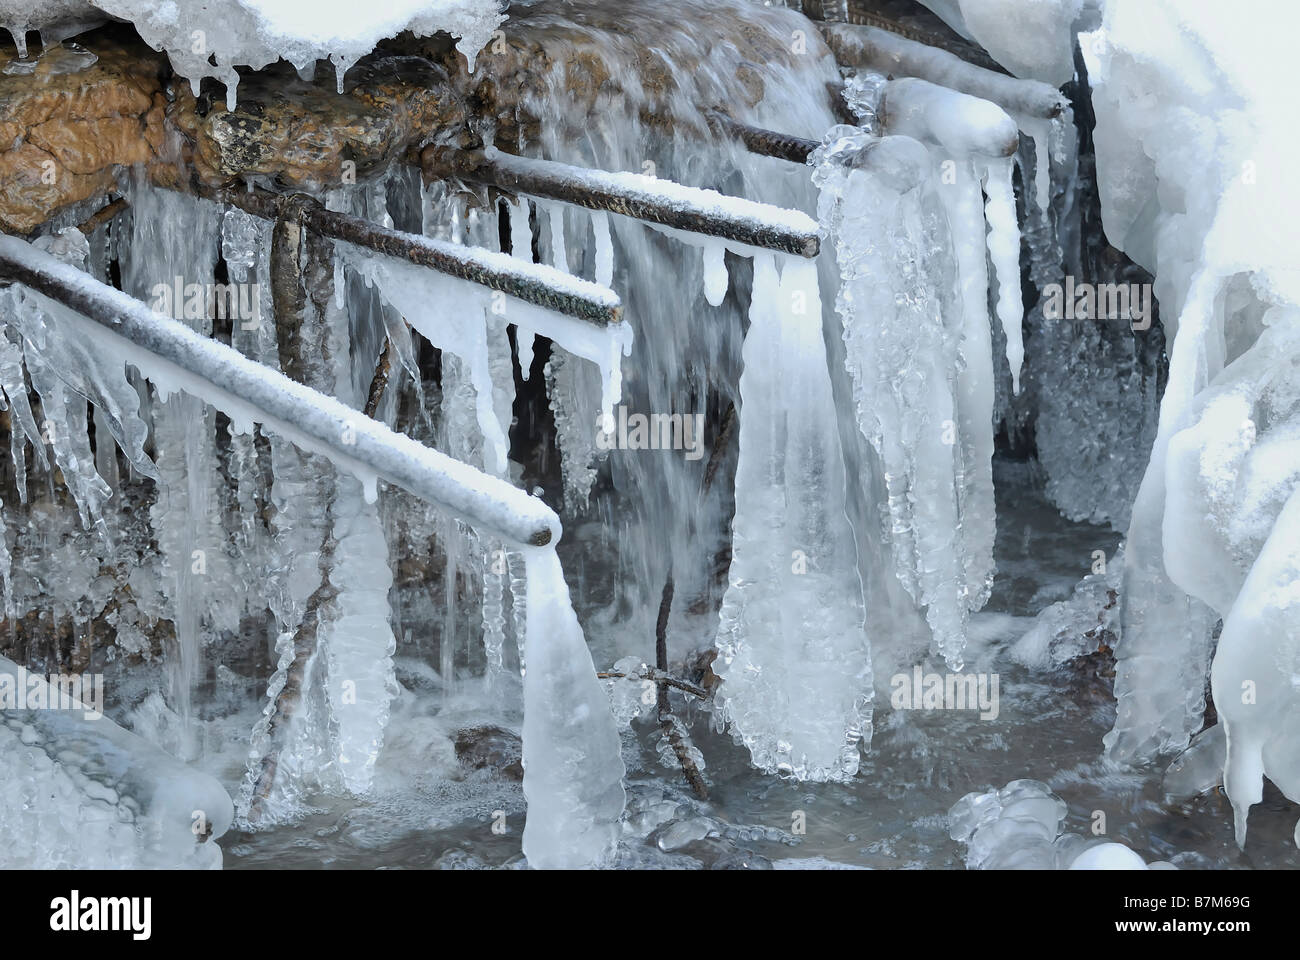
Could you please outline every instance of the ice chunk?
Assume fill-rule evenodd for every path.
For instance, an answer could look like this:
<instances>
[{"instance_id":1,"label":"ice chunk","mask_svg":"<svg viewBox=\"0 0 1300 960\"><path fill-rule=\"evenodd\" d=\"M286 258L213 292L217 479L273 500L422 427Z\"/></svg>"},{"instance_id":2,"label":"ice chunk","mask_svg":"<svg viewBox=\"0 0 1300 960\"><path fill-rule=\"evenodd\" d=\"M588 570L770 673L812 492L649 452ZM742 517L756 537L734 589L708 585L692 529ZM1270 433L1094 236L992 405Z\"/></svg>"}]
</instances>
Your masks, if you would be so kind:
<instances>
[{"instance_id":1,"label":"ice chunk","mask_svg":"<svg viewBox=\"0 0 1300 960\"><path fill-rule=\"evenodd\" d=\"M83 700L66 709L5 709L0 712L0 796L0 857L7 868L105 868L220 867L221 853L214 842L229 828L234 815L230 798L218 781L177 761L97 712ZM44 678L28 674L6 658L0 658L0 703L13 696L20 679L32 705L38 684L46 703L60 703L60 692Z\"/></svg>"}]
</instances>

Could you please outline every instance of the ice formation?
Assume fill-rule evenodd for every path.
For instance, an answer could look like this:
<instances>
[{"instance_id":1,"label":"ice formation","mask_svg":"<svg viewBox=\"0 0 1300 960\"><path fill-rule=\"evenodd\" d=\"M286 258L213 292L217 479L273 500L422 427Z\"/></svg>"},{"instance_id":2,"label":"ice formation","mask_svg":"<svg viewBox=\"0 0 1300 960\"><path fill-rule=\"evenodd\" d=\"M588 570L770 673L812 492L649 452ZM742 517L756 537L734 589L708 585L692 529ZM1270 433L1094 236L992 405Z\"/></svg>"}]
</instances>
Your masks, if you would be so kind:
<instances>
[{"instance_id":1,"label":"ice formation","mask_svg":"<svg viewBox=\"0 0 1300 960\"><path fill-rule=\"evenodd\" d=\"M1224 620L1213 665L1213 694L1228 741L1225 783L1236 810L1238 839L1244 839L1247 813L1266 775L1294 799L1296 760L1278 745L1298 709L1293 684L1296 619L1289 599L1296 581L1294 558L1288 558L1297 472L1294 438L1294 341L1300 288L1294 264L1287 262L1291 223L1300 203L1293 180L1280 166L1291 151L1291 130L1276 120L1286 111L1285 40L1297 14L1290 3L1268 3L1255 14L1271 27L1263 33L1212 8L1142 0L1108 5L1101 31L1083 42L1093 77L1098 171L1106 236L1139 262L1156 270L1156 291L1173 345L1158 434L1129 528L1116 692L1121 707L1106 749L1115 757L1130 758L1180 750L1201 727L1214 624Z\"/></svg>"},{"instance_id":2,"label":"ice formation","mask_svg":"<svg viewBox=\"0 0 1300 960\"><path fill-rule=\"evenodd\" d=\"M1045 783L1021 778L1000 789L970 793L961 798L948 812L949 832L953 840L967 844L966 863L968 869L1077 870L1176 869L1171 863L1159 861L1150 864L1125 844L1061 831L1068 807Z\"/></svg>"},{"instance_id":3,"label":"ice formation","mask_svg":"<svg viewBox=\"0 0 1300 960\"><path fill-rule=\"evenodd\" d=\"M39 30L43 46L49 47L106 19L105 13L86 0L0 0L0 27L4 27L11 34L20 57L28 57L27 31Z\"/></svg>"},{"instance_id":4,"label":"ice formation","mask_svg":"<svg viewBox=\"0 0 1300 960\"><path fill-rule=\"evenodd\" d=\"M517 363L521 382L542 350L569 513L592 504L599 469L621 509L610 608L634 623L675 582L680 602L667 618L674 659L711 630L691 621L718 606L715 719L749 750L754 766L800 780L851 780L871 739L873 663L916 657L909 616L953 669L962 669L970 616L988 600L994 569L993 432L1035 403L1048 495L1070 516L1123 523L1135 486L1135 457L1151 458L1135 500L1124 558L1042 613L1012 653L1021 663L1047 668L1119 637L1115 731L1106 749L1121 760L1189 749L1168 769L1171 795L1194 795L1225 765L1241 842L1264 775L1299 800L1296 582L1300 582L1300 281L1286 259L1297 191L1276 158L1290 155L1283 45L1207 8L1150 0L1108 4L1098 32L1083 38L1095 109L1102 222L1109 240L1154 276L1172 345L1169 385L1152 436L1155 376L1146 377L1132 349L1131 395L1095 397L1102 334L1078 332L1022 302L1022 241L1039 293L1082 263L1073 118L1054 87L1074 78L1073 31L1099 24L1093 0L924 0L950 27L978 42L1019 79L875 39L915 67L883 76L859 69L844 96L860 124L834 127L824 92L840 78L825 49L796 67L773 64L754 104L747 83L703 68L679 79L674 131L652 133L643 117L663 107L651 89L628 89L615 124L566 113L570 36L589 29L612 64L643 54L636 34L598 33L580 18L545 42L554 68L534 104L547 123L527 162L487 146L484 154L509 173L542 163L582 186L811 235L816 204L825 250L818 262L526 196L475 209L482 199L425 188L405 197L429 243L490 248L473 254L511 272L612 303L626 295L626 320L602 328L343 243L313 241L289 219L267 226L237 212L131 183L131 226L86 238L73 229L36 240L0 238L0 254L83 287L115 260L126 295L116 333L20 285L0 290L0 384L20 504L28 501L29 467L53 492L56 467L81 528L63 531L63 555L43 559L82 606L109 609L100 564L142 533L153 551L112 620L123 655L155 658L149 622L175 625L162 654L170 751L188 762L202 758L204 725L192 696L208 652L248 631L250 615L268 611L274 670L254 737L238 815L297 816L313 791L362 794L371 789L396 690L393 656L404 641L395 589L402 561L426 559L440 657L430 668L445 708L478 679L495 697L522 692L524 852L531 866L597 866L613 862L625 803L619 729L648 709L641 679L612 684L612 714L554 548L559 519L516 485L524 467L510 460ZM319 58L348 66L394 33L452 33L469 63L504 18L493 0L410 0L362 15L336 0L0 4L21 53L27 28L48 43L104 14L129 19L195 86L220 78L233 107L241 67L284 59L309 74ZM52 822L0 818L0 830L31 830L68 862L93 862L87 842L114 863L212 863L176 811L210 808L215 839L231 821L226 792L109 724L93 736L39 716L0 731L5 762L84 813L81 835ZM1059 835L1066 805L1035 780L967 796L951 809L952 837L969 843L968 865L1076 868L1145 865L1124 846ZM619 405L714 422L733 406L739 416L735 490L707 490L706 464L677 450L648 456L598 444ZM262 286L257 308L271 316L283 296L286 271L303 281L292 331L180 312L180 323L140 312L161 278L212 278ZM748 103L746 120L822 142L810 169L776 168L726 143L700 148L701 110ZM0 530L0 589L11 617L39 598L15 531ZM337 191L324 201L392 229L397 178ZM361 414L376 355L386 341L416 384ZM688 23L658 53L708 63ZM438 355L437 395L422 387L414 331ZM107 784L94 752L119 750L135 772ZM782 39L804 21L785 10L751 11ZM121 502L134 480L151 482L136 526ZM727 583L714 583L699 556L722 556L732 522ZM400 403L414 403L417 438L391 430ZM708 838L713 828L698 817L668 844ZM1220 725L1200 733L1210 679ZM1080 454L1080 426L1114 433ZM1275 23L1297 24L1283 0L1268 4ZM822 4L827 19L846 20L847 6Z\"/></svg>"},{"instance_id":5,"label":"ice formation","mask_svg":"<svg viewBox=\"0 0 1300 960\"><path fill-rule=\"evenodd\" d=\"M0 821L6 866L13 868L220 868L222 853L215 842L230 826L234 815L230 798L217 780L193 769L105 717L88 715L79 702L66 709L48 709L45 704L58 703L63 690L0 656L0 697L9 702L0 717L0 762L6 774L0 780L4 814ZM26 696L29 709L12 709L15 690Z\"/></svg>"},{"instance_id":6,"label":"ice formation","mask_svg":"<svg viewBox=\"0 0 1300 960\"><path fill-rule=\"evenodd\" d=\"M1018 138L1015 122L996 105L916 79L886 80L863 72L849 81L844 96L865 126L832 130L815 161L823 228L834 241L842 286L837 300L859 427L879 458L886 488L887 539L898 579L925 612L936 648L956 669L961 666L967 616L984 605L992 579L994 518L991 466L995 392L989 305L990 259L998 270L997 314L1004 333L1008 365L1016 388L1023 354L1020 338L1019 234L1007 156Z\"/></svg>"},{"instance_id":7,"label":"ice formation","mask_svg":"<svg viewBox=\"0 0 1300 960\"><path fill-rule=\"evenodd\" d=\"M872 693L870 649L866 635L854 542L845 511L845 476L821 331L821 311L815 266L789 259L780 271L769 253L755 258L753 296L740 385L741 419L730 585L722 600L714 672L724 681L717 697L721 715L761 769L816 781L849 779L858 771L860 740L869 743Z\"/></svg>"}]
</instances>

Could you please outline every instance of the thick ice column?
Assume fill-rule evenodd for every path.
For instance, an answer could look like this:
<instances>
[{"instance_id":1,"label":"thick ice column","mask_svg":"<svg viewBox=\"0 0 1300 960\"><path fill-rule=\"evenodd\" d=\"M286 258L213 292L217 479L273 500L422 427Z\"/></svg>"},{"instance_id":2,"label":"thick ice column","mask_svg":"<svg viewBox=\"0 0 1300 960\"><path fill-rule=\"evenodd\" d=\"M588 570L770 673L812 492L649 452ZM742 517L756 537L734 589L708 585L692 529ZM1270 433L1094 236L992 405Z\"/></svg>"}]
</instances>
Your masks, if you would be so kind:
<instances>
[{"instance_id":1,"label":"thick ice column","mask_svg":"<svg viewBox=\"0 0 1300 960\"><path fill-rule=\"evenodd\" d=\"M744 343L732 564L721 610L714 670L723 681L716 698L721 715L730 724L733 737L749 748L754 765L770 772L782 771L802 781L849 780L858 770L860 744L869 741L872 693L871 664L854 540L846 515L844 465L826 361L815 265L787 260L781 276L770 254L756 256L750 327Z\"/></svg>"},{"instance_id":2,"label":"thick ice column","mask_svg":"<svg viewBox=\"0 0 1300 960\"><path fill-rule=\"evenodd\" d=\"M823 190L820 207L823 223L835 241L842 286L836 305L844 328L845 362L854 384L854 400L860 430L879 455L885 480L888 541L897 578L925 611L936 649L955 667L961 665L968 613L985 601L991 576L994 521L991 472L993 391L982 210L972 162L930 157L924 145L909 137L875 138L856 132L826 147L815 178ZM943 186L927 189L935 171ZM950 221L934 192L944 197Z\"/></svg>"},{"instance_id":3,"label":"thick ice column","mask_svg":"<svg viewBox=\"0 0 1300 960\"><path fill-rule=\"evenodd\" d=\"M558 558L553 548L524 550L527 567L527 630L523 736L524 792L529 804L522 849L531 867L542 869L590 867L606 864L613 853L618 837L625 798L622 780L624 771L618 730L571 603Z\"/></svg>"}]
</instances>

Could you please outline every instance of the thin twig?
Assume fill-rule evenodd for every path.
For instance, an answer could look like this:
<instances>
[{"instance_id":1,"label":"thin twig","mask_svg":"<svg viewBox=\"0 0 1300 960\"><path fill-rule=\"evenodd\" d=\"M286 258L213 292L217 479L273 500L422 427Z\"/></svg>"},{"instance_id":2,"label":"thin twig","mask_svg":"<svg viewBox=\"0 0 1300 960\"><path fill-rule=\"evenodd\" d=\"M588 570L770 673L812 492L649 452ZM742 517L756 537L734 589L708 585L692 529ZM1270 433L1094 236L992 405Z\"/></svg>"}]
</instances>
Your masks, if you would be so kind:
<instances>
[{"instance_id":1,"label":"thin twig","mask_svg":"<svg viewBox=\"0 0 1300 960\"><path fill-rule=\"evenodd\" d=\"M612 671L597 672L597 677L601 679L616 679L628 677L662 683L690 694L701 700L707 700L710 696L709 692L702 687L671 675L666 675L654 668L646 665L641 672L627 673Z\"/></svg>"}]
</instances>

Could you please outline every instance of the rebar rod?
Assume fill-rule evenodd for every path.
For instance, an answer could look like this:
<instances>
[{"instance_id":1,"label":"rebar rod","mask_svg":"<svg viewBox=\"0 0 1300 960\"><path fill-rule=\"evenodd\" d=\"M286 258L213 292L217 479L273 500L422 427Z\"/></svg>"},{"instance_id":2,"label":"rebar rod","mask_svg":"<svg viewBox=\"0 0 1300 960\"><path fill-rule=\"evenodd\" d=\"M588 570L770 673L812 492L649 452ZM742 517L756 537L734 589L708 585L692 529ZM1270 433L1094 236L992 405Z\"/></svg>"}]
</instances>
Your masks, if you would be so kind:
<instances>
[{"instance_id":1,"label":"rebar rod","mask_svg":"<svg viewBox=\"0 0 1300 960\"><path fill-rule=\"evenodd\" d=\"M751 152L800 164L806 163L808 157L820 144L816 141L749 125L735 120L719 111L708 111L706 119L715 131L738 140Z\"/></svg>"},{"instance_id":2,"label":"rebar rod","mask_svg":"<svg viewBox=\"0 0 1300 960\"><path fill-rule=\"evenodd\" d=\"M351 215L330 211L317 201L303 195L279 195L259 189L248 191L228 189L208 193L209 198L233 205L254 216L274 221L286 216L299 216L306 227L321 236L350 243L499 291L523 301L605 327L621 321L622 303L616 292L543 264L529 264L505 254L474 247L464 246L386 228Z\"/></svg>"},{"instance_id":3,"label":"rebar rod","mask_svg":"<svg viewBox=\"0 0 1300 960\"><path fill-rule=\"evenodd\" d=\"M183 389L192 389L234 418L262 422L274 431L364 477L381 477L477 527L514 544L540 546L559 538L560 519L543 502L506 482L429 448L337 401L250 359L227 345L198 335L183 324L160 315L142 303L17 238L0 235L0 278L21 284L73 310L84 328L71 333L99 339L106 333L114 340L104 348L124 349L128 361L150 376L162 376Z\"/></svg>"},{"instance_id":4,"label":"rebar rod","mask_svg":"<svg viewBox=\"0 0 1300 960\"><path fill-rule=\"evenodd\" d=\"M1020 79L972 64L949 52L911 40L876 27L826 23L821 25L822 32L837 60L847 66L866 67L897 77L915 77L993 102L1014 115L1037 119L1052 119L1061 115L1067 104L1065 97L1049 84L1029 79Z\"/></svg>"},{"instance_id":5,"label":"rebar rod","mask_svg":"<svg viewBox=\"0 0 1300 960\"><path fill-rule=\"evenodd\" d=\"M421 164L427 180L455 178L521 194L557 200L595 210L603 210L681 230L809 258L817 256L820 242L816 223L804 213L632 173L611 173L550 161L514 156L489 147L479 152L430 145L421 153Z\"/></svg>"}]
</instances>

